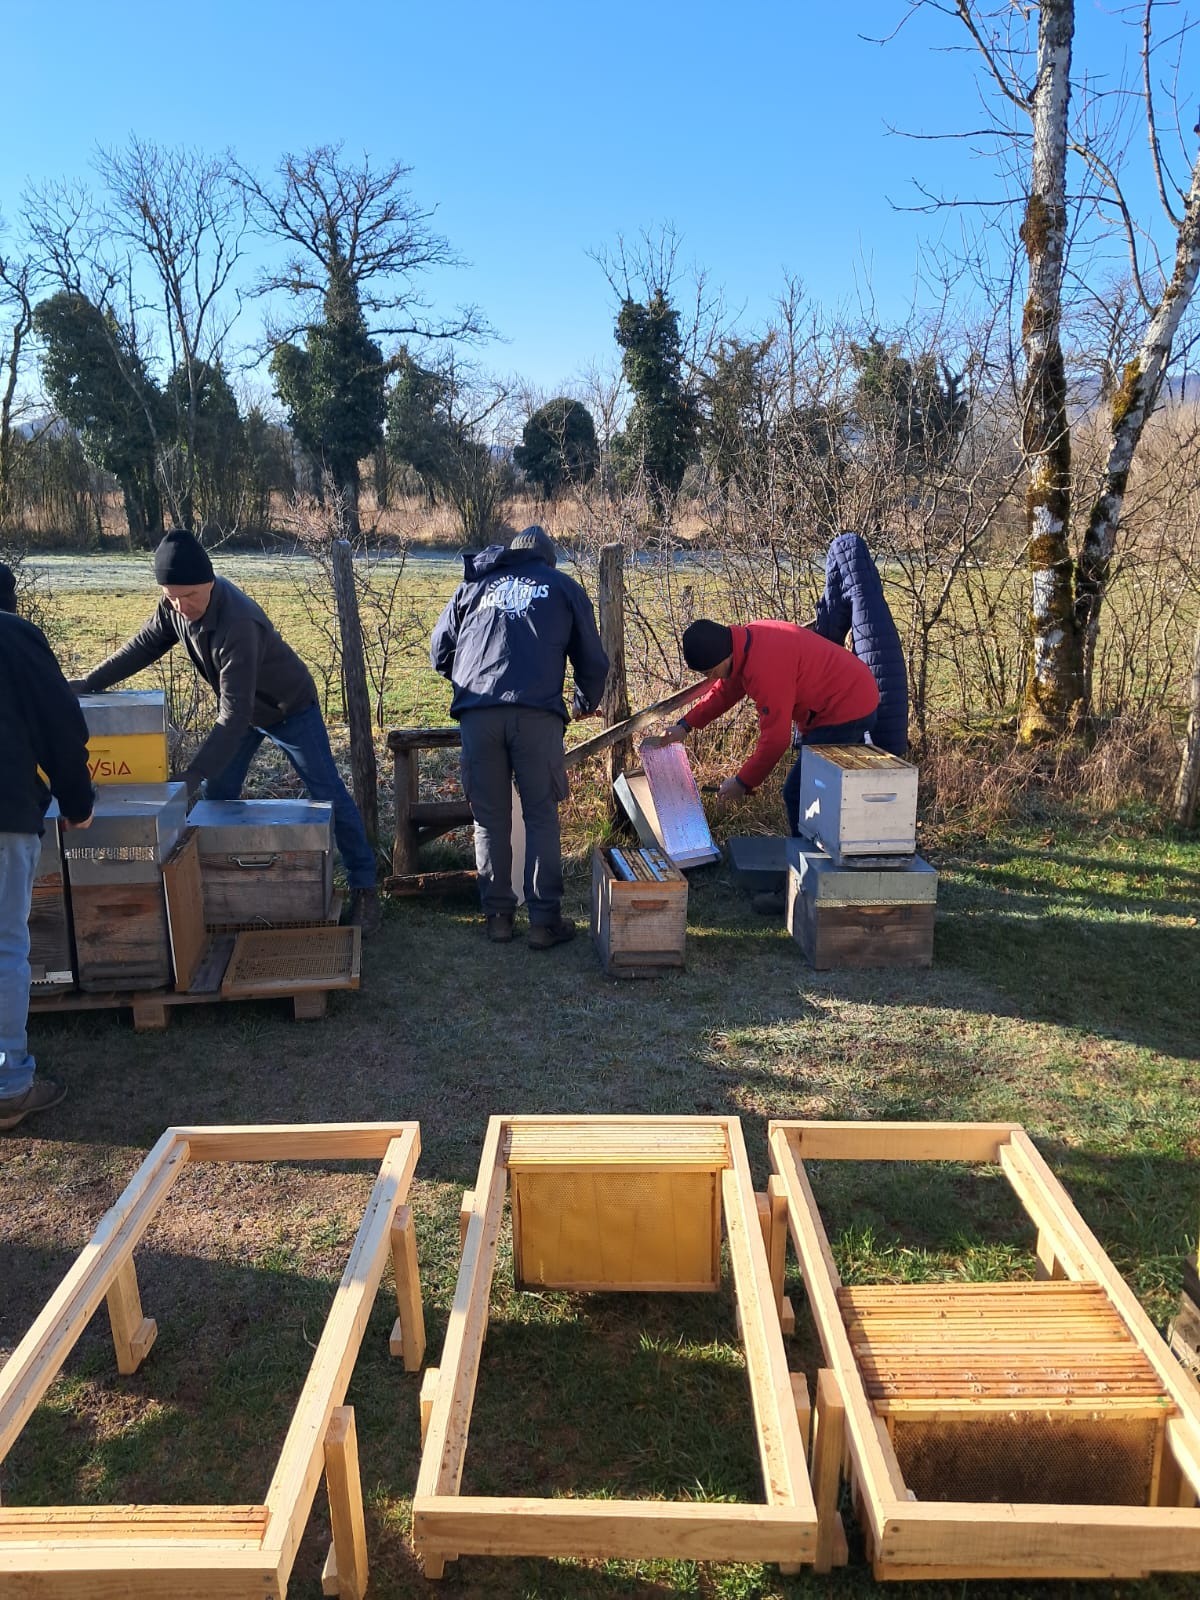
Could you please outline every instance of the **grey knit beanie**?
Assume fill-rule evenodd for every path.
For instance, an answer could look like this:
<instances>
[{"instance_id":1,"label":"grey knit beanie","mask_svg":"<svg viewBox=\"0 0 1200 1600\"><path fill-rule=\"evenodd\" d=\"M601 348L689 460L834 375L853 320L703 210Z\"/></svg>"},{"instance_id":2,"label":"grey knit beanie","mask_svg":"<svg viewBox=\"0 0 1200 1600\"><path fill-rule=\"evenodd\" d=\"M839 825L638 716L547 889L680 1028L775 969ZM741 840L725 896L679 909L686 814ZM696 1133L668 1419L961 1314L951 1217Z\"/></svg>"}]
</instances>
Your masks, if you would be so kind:
<instances>
[{"instance_id":1,"label":"grey knit beanie","mask_svg":"<svg viewBox=\"0 0 1200 1600\"><path fill-rule=\"evenodd\" d=\"M512 538L509 547L511 551L532 550L551 567L557 566L557 551L553 542L541 526L536 524L529 526Z\"/></svg>"}]
</instances>

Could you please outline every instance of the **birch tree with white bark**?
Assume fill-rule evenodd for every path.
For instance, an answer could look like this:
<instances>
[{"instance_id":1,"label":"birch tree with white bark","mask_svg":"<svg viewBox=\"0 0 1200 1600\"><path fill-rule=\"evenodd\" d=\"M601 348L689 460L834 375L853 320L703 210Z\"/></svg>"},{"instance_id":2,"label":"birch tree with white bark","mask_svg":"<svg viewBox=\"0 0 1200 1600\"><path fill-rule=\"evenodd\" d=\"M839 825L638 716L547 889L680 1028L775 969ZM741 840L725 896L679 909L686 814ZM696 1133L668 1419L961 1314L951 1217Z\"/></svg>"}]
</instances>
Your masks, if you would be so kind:
<instances>
[{"instance_id":1,"label":"birch tree with white bark","mask_svg":"<svg viewBox=\"0 0 1200 1600\"><path fill-rule=\"evenodd\" d=\"M1173 246L1157 250L1149 221L1135 216L1123 172L1127 148L1114 141L1114 129L1128 130L1119 109L1106 117L1105 99L1090 87L1078 93L1071 62L1076 33L1074 0L1042 0L1039 6L926 1L964 26L983 61L986 78L1003 103L1029 119L1029 163L1020 237L1028 267L1022 322L1022 443L1026 466L1031 648L1019 724L1024 741L1070 733L1090 711L1092 671L1101 619L1112 576L1130 469L1148 420L1158 403L1177 336L1200 275L1200 153L1195 130L1168 88L1166 119L1159 115L1154 0L1145 0L1138 12L1140 83L1111 93L1140 99L1154 184ZM1063 348L1064 288L1073 228L1085 212L1122 239L1142 317L1136 347L1109 402L1107 457L1084 520L1075 514L1070 493L1071 438ZM1025 141L1010 122L999 115L989 132L1011 149ZM1184 35L1176 17L1171 42L1176 47ZM1069 166L1080 180L1069 185Z\"/></svg>"}]
</instances>

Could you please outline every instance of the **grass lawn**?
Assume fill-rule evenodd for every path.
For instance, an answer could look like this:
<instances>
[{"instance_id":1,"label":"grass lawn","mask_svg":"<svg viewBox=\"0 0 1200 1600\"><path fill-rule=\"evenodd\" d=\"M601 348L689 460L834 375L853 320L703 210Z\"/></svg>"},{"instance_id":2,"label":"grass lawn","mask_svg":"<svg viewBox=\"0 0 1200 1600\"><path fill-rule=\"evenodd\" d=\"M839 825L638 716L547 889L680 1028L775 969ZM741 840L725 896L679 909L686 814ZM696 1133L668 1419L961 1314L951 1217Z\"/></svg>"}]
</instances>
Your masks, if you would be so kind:
<instances>
[{"instance_id":1,"label":"grass lawn","mask_svg":"<svg viewBox=\"0 0 1200 1600\"><path fill-rule=\"evenodd\" d=\"M325 1022L300 1025L273 1003L176 1008L167 1033L137 1035L108 1011L33 1022L40 1065L71 1085L64 1106L0 1141L0 1357L13 1347L149 1147L169 1123L419 1118L423 1148L414 1195L432 1364L437 1362L455 1279L460 1191L472 1185L489 1112L738 1113L760 1185L767 1175L765 1124L769 1116L1023 1121L1156 1323L1171 1315L1200 1214L1199 840L1165 838L1149 819L1129 813L1057 817L986 839L945 832L927 850L942 872L933 970L813 973L780 927L755 916L721 864L691 875L687 971L645 984L604 979L586 937L548 954L486 943L470 902L395 902L365 954L362 992L334 997ZM137 1254L144 1308L158 1321L159 1341L138 1375L118 1378L102 1309L0 1472L2 1503L256 1501L263 1493L371 1183L366 1165L199 1166L186 1172ZM464 1491L758 1498L757 1455L730 1299L515 1294L501 1254L472 1430ZM901 1166L883 1170L835 1165L815 1174L847 1279L986 1278L1032 1272L1033 1237L999 1175ZM353 1379L374 1597L431 1595L407 1544L409 1501L417 1470L419 1381L386 1354L394 1311L384 1282ZM851 1524L851 1566L826 1578L782 1578L774 1568L464 1559L448 1567L442 1593L509 1600L561 1596L857 1597L876 1591ZM908 1585L920 1597L1117 1596L1180 1600L1197 1592L1192 1577L1144 1583ZM293 1596L317 1596L329 1525L320 1491L292 1579ZM790 1282L799 1320L790 1363L814 1375L818 1354L797 1281ZM586 838L577 831L565 910L586 918Z\"/></svg>"}]
</instances>

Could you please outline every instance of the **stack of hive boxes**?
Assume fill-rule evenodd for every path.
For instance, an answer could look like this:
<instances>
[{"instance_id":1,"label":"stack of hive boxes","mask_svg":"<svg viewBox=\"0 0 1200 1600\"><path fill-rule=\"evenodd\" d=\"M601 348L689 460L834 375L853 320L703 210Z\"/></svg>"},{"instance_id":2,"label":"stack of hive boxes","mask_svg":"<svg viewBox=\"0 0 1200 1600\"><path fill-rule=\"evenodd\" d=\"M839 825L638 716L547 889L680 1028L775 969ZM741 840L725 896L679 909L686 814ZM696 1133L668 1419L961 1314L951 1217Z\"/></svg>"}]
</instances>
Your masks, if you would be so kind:
<instances>
[{"instance_id":1,"label":"stack of hive boxes","mask_svg":"<svg viewBox=\"0 0 1200 1600\"><path fill-rule=\"evenodd\" d=\"M81 696L80 703L89 729L89 768L97 791L92 824L87 830L64 830L54 805L48 814L31 916L31 960L35 992L55 992L75 984L89 992L160 987L170 982L170 948L161 866L186 825L186 787L168 782L165 694L157 690Z\"/></svg>"},{"instance_id":2,"label":"stack of hive boxes","mask_svg":"<svg viewBox=\"0 0 1200 1600\"><path fill-rule=\"evenodd\" d=\"M327 921L332 911L332 806L290 801L202 802L188 815L186 784L169 782L165 694L160 691L126 691L80 696L89 732L89 765L97 791L92 824L87 830L62 830L56 806L48 814L31 915L31 963L35 992L54 993L75 984L85 992L160 989L172 983L172 913L164 883L164 868L192 825L198 830L201 891L189 901L193 938L203 939L206 926L270 926Z\"/></svg>"},{"instance_id":3,"label":"stack of hive boxes","mask_svg":"<svg viewBox=\"0 0 1200 1600\"><path fill-rule=\"evenodd\" d=\"M803 746L798 826L802 835L788 872L787 923L809 963L816 968L879 966L929 966L932 961L934 915L938 873L916 853L917 768L885 752L868 745Z\"/></svg>"}]
</instances>

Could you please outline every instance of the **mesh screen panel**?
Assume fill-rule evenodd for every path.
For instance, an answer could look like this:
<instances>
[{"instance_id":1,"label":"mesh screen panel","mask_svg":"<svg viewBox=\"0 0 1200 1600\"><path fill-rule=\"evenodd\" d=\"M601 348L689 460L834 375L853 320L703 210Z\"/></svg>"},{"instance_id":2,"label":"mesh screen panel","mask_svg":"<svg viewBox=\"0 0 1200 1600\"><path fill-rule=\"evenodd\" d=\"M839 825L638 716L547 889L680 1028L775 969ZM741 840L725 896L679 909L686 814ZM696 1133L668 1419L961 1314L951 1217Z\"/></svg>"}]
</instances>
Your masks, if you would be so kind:
<instances>
[{"instance_id":1,"label":"mesh screen panel","mask_svg":"<svg viewBox=\"0 0 1200 1600\"><path fill-rule=\"evenodd\" d=\"M1148 1505L1160 1419L1072 1418L1019 1414L982 1414L959 1420L896 1421L893 1441L906 1483L920 1500L1078 1504Z\"/></svg>"},{"instance_id":2,"label":"mesh screen panel","mask_svg":"<svg viewBox=\"0 0 1200 1600\"><path fill-rule=\"evenodd\" d=\"M716 1288L719 1281L719 1239L720 1219L718 1175L711 1172L659 1171L613 1173L571 1167L511 1172L515 1270L518 1285L584 1289Z\"/></svg>"}]
</instances>

